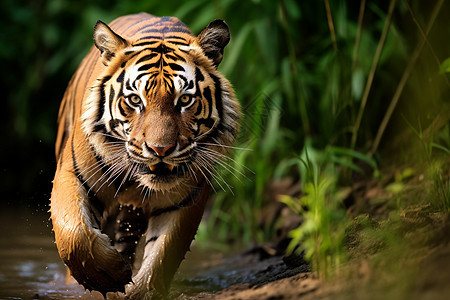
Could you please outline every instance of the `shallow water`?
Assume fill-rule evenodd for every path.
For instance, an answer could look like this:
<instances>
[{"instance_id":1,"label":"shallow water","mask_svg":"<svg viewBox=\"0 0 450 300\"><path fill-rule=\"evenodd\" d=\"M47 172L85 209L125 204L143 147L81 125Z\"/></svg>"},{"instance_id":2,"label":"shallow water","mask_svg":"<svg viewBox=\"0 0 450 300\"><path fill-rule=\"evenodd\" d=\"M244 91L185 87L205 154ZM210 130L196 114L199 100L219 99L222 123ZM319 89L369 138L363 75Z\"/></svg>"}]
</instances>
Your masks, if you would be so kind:
<instances>
[{"instance_id":1,"label":"shallow water","mask_svg":"<svg viewBox=\"0 0 450 300\"><path fill-rule=\"evenodd\" d=\"M0 236L0 299L98 299L98 295L92 296L85 292L78 284L70 285L64 284L65 274L65 267L58 255L51 230L51 222L48 221L49 215L43 212L36 212L23 209L21 210L9 210L0 212L0 226L2 234Z\"/></svg>"},{"instance_id":2,"label":"shallow water","mask_svg":"<svg viewBox=\"0 0 450 300\"><path fill-rule=\"evenodd\" d=\"M23 209L21 210L0 211L0 227L2 233L0 237L0 299L103 299L102 295L96 291L92 293L85 291L83 287L77 284L65 285L65 277L66 269L58 254L51 228L52 228L48 213ZM235 284L250 283L257 284L264 281L269 281L280 273L286 271L286 267L282 262L280 257L274 257L260 262L257 255L230 254L224 255L222 251L214 251L200 250L194 246L193 252L188 252L175 278L170 291L170 298L175 298L181 295L194 296L202 292L214 293Z\"/></svg>"},{"instance_id":3,"label":"shallow water","mask_svg":"<svg viewBox=\"0 0 450 300\"><path fill-rule=\"evenodd\" d=\"M89 293L77 284L66 285L64 281L66 269L58 254L54 240L48 213L32 211L25 209L19 210L9 210L0 212L0 221L2 234L0 238L0 299L104 299L98 292ZM182 263L182 271L177 274L171 289L171 295L178 295L182 293L192 295L202 291L216 291L230 284L223 280L223 269L219 274L200 264L199 260L205 260L205 253L188 253L187 258L188 263ZM209 265L220 257L208 254L211 259L207 259ZM198 273L201 268L203 274Z\"/></svg>"}]
</instances>

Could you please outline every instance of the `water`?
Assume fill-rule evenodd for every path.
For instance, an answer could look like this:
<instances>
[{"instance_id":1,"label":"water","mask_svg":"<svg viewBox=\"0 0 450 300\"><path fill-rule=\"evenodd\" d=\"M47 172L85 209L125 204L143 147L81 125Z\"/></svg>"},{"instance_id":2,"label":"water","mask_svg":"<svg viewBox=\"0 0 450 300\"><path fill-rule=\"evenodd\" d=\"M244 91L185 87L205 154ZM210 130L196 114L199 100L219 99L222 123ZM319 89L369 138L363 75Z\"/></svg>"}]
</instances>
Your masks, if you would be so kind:
<instances>
[{"instance_id":1,"label":"water","mask_svg":"<svg viewBox=\"0 0 450 300\"><path fill-rule=\"evenodd\" d=\"M39 212L23 209L19 210L8 210L0 212L0 228L2 233L0 237L0 299L103 299L100 293L86 291L78 284L65 284L66 269L58 254L54 240L51 223L47 212ZM205 254L194 251L195 253L188 253L187 263L182 264L183 271L178 273L174 281L171 291L172 296L182 293L195 294L202 291L214 291L229 285L210 280L220 276L200 266L199 260L205 260ZM215 259L206 259L211 263ZM200 267L202 272L198 272ZM192 276L193 272L197 276Z\"/></svg>"},{"instance_id":2,"label":"water","mask_svg":"<svg viewBox=\"0 0 450 300\"><path fill-rule=\"evenodd\" d=\"M77 284L65 285L66 269L58 254L54 240L51 223L47 212L39 212L24 209L20 210L6 210L0 211L0 299L104 299L99 292L86 292L82 286ZM278 273L283 272L286 268L279 257L261 261L254 255L238 255L222 254L229 251L209 251L195 247L192 252L188 252L187 256L175 278L170 291L170 297L176 298L180 295L194 296L202 292L216 292L235 284L250 283L256 284L275 278Z\"/></svg>"},{"instance_id":3,"label":"water","mask_svg":"<svg viewBox=\"0 0 450 300\"><path fill-rule=\"evenodd\" d=\"M49 214L41 212L35 212L26 210L8 210L0 212L0 227L1 231L0 240L0 299L103 299L95 295L85 292L83 288L77 284L68 285L64 284L65 276L65 267L58 255L52 234L50 221L48 221Z\"/></svg>"}]
</instances>

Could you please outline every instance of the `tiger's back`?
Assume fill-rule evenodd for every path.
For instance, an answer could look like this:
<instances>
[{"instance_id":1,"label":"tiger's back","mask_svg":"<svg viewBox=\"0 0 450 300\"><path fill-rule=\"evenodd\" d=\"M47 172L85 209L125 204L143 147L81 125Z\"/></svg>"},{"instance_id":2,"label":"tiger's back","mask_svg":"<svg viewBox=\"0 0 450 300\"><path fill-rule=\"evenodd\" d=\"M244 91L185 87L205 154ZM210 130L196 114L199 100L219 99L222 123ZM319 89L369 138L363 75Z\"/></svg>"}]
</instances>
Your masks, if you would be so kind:
<instances>
[{"instance_id":1,"label":"tiger's back","mask_svg":"<svg viewBox=\"0 0 450 300\"><path fill-rule=\"evenodd\" d=\"M60 107L55 151L58 162L51 199L51 213L56 242L60 255L77 281L87 288L104 292L126 291L127 297L138 299L166 294L172 278L191 242L199 224L214 176L213 164L224 158L237 133L240 110L231 85L217 70L229 37L228 28L223 21L213 21L196 38L181 21L172 17L155 17L143 13L118 18L108 26L98 21L94 30L94 46L87 54L69 83ZM143 255L137 258L136 249L138 243L143 244Z\"/></svg>"}]
</instances>

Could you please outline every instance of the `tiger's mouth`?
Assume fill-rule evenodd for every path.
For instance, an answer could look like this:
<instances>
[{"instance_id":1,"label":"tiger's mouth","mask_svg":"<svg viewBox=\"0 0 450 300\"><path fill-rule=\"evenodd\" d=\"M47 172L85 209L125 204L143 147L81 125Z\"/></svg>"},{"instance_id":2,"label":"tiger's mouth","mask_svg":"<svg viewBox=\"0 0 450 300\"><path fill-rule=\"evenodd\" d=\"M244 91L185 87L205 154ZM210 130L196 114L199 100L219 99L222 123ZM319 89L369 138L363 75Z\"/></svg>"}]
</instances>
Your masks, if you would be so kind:
<instances>
[{"instance_id":1,"label":"tiger's mouth","mask_svg":"<svg viewBox=\"0 0 450 300\"><path fill-rule=\"evenodd\" d=\"M152 175L155 177L168 177L172 176L179 177L183 176L187 171L188 167L186 163L177 166L169 164L163 162L159 162L159 163L153 165L141 164L140 165L138 170L141 175Z\"/></svg>"},{"instance_id":2,"label":"tiger's mouth","mask_svg":"<svg viewBox=\"0 0 450 300\"><path fill-rule=\"evenodd\" d=\"M186 178L185 174L189 171L189 167L187 163L183 163L179 165L173 165L162 162L150 166L144 163L139 164L137 171L137 179L142 185L147 187L152 190L165 191L171 190L180 184L184 178Z\"/></svg>"}]
</instances>

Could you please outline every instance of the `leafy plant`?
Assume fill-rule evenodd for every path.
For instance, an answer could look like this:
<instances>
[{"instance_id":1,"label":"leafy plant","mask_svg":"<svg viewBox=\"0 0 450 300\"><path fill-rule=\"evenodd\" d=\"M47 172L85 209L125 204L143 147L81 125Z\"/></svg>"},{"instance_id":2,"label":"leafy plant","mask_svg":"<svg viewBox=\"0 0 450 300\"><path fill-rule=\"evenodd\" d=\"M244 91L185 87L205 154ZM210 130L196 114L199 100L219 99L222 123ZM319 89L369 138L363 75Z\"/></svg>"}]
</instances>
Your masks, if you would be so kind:
<instances>
[{"instance_id":1,"label":"leafy plant","mask_svg":"<svg viewBox=\"0 0 450 300\"><path fill-rule=\"evenodd\" d=\"M349 224L349 220L346 215L345 209L342 204L342 199L338 197L338 193L336 183L336 177L332 175L328 171L320 172L318 167L313 167L311 161L299 160L298 164L302 164L309 174L310 179L304 182L303 187L303 191L304 195L298 199L287 196L282 197L281 201L287 205L294 211L302 216L304 221L302 225L290 232L292 239L287 249L287 253L291 253L295 251L299 254L304 251L305 255L305 259L311 262L313 270L317 272L320 277L329 278L345 260L346 254L344 243L345 232Z\"/></svg>"}]
</instances>

